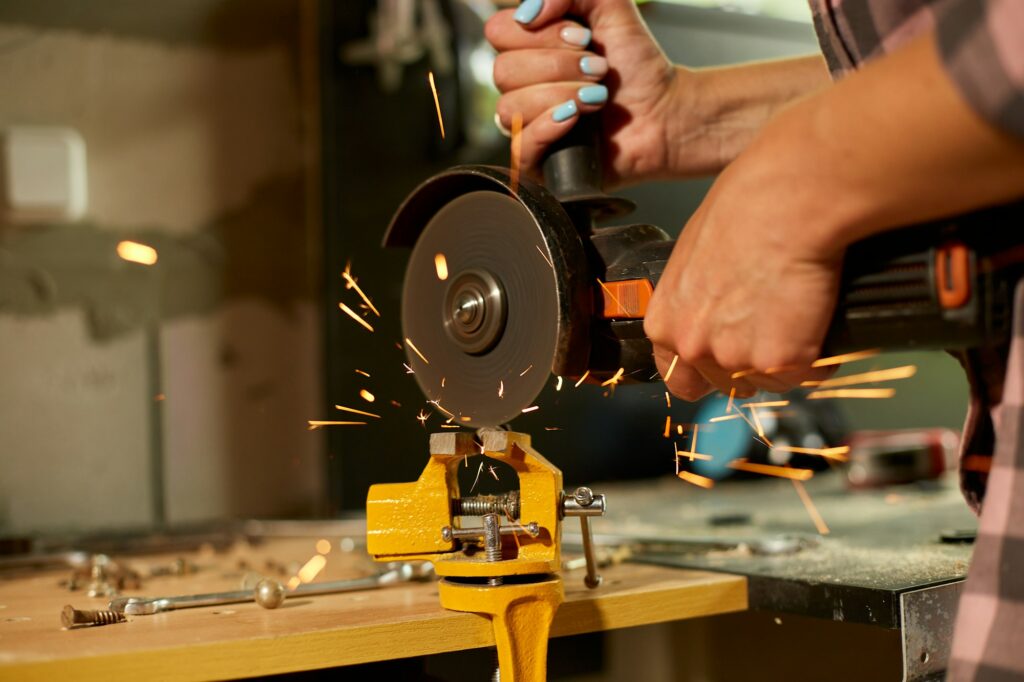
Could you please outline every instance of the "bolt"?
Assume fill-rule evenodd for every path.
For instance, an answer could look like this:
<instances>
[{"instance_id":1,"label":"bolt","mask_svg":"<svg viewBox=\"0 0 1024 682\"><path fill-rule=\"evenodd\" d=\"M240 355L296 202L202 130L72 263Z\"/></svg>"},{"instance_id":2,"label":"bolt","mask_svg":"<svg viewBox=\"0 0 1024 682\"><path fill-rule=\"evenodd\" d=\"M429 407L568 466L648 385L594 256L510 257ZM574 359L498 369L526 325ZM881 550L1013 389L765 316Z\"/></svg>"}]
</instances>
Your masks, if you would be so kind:
<instances>
[{"instance_id":1,"label":"bolt","mask_svg":"<svg viewBox=\"0 0 1024 682\"><path fill-rule=\"evenodd\" d=\"M588 507L594 501L594 495L591 489L587 487L578 487L573 496L578 504L583 507Z\"/></svg>"},{"instance_id":2,"label":"bolt","mask_svg":"<svg viewBox=\"0 0 1024 682\"><path fill-rule=\"evenodd\" d=\"M109 610L80 610L76 609L70 605L66 605L63 610L61 615L61 619L63 627L69 629L81 625L103 625L121 622L126 622L125 615Z\"/></svg>"},{"instance_id":3,"label":"bolt","mask_svg":"<svg viewBox=\"0 0 1024 682\"><path fill-rule=\"evenodd\" d=\"M490 562L502 560L500 529L500 517L496 514L487 514L483 516L485 552L486 560Z\"/></svg>"}]
</instances>

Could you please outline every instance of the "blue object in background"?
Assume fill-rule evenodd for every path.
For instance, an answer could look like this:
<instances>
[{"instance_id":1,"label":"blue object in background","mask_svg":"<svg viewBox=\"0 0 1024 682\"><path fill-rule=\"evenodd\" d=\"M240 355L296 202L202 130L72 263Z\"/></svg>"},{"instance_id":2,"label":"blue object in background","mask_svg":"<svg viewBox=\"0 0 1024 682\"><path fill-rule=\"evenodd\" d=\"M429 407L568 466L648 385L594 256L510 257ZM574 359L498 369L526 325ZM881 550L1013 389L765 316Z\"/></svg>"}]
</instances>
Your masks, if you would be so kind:
<instances>
[{"instance_id":1,"label":"blue object in background","mask_svg":"<svg viewBox=\"0 0 1024 682\"><path fill-rule=\"evenodd\" d=\"M713 456L713 460L694 460L691 466L694 473L718 480L726 478L733 474L734 470L728 467L729 462L746 455L752 441L750 428L744 420L736 419L714 423L708 423L711 418L725 414L729 398L719 395L705 399L701 404L695 416L695 422L701 425L698 436L697 451Z\"/></svg>"}]
</instances>

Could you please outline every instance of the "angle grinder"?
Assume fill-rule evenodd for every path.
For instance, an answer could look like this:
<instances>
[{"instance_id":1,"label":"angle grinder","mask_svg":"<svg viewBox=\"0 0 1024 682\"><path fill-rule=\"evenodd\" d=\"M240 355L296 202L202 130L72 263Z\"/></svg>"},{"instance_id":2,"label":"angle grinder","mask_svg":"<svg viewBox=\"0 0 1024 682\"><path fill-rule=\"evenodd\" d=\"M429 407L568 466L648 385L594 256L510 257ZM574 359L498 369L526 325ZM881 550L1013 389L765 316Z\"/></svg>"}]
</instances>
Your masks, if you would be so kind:
<instances>
[{"instance_id":1,"label":"angle grinder","mask_svg":"<svg viewBox=\"0 0 1024 682\"><path fill-rule=\"evenodd\" d=\"M604 194L595 116L584 116L549 152L543 164L544 186L523 178L516 186L509 168L465 164L440 173L418 186L400 206L385 234L384 246L411 248L402 297L402 323L409 365L425 395L441 412L465 425L481 427L504 425L531 405L552 374L567 378L608 378L621 371L626 382L658 380L650 341L643 335L643 315L675 243L664 230L649 224L602 226L632 210L632 202ZM838 305L823 347L825 355L865 349L942 349L999 348L1009 340L1012 287L1020 275L1021 249L1021 205L994 208L947 221L890 231L851 246L845 258Z\"/></svg>"}]
</instances>

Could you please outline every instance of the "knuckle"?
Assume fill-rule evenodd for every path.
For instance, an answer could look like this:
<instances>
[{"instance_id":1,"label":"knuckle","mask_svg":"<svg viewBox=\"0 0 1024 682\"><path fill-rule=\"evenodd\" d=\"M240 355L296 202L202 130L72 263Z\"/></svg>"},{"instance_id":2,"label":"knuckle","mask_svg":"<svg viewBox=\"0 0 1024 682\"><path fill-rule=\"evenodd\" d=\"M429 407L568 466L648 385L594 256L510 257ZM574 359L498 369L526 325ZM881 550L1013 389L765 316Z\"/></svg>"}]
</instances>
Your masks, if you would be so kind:
<instances>
[{"instance_id":1,"label":"knuckle","mask_svg":"<svg viewBox=\"0 0 1024 682\"><path fill-rule=\"evenodd\" d=\"M512 107L508 97L503 95L498 100L496 106L496 111L501 122L506 129L510 127L512 116Z\"/></svg>"},{"instance_id":2,"label":"knuckle","mask_svg":"<svg viewBox=\"0 0 1024 682\"><path fill-rule=\"evenodd\" d=\"M496 88L501 92L505 92L511 88L511 78L512 70L510 66L508 53L499 53L495 59L493 67L493 80Z\"/></svg>"},{"instance_id":3,"label":"knuckle","mask_svg":"<svg viewBox=\"0 0 1024 682\"><path fill-rule=\"evenodd\" d=\"M705 344L696 340L685 341L677 345L676 350L680 360L688 365L694 365L702 362L710 356L709 350Z\"/></svg>"},{"instance_id":4,"label":"knuckle","mask_svg":"<svg viewBox=\"0 0 1024 682\"><path fill-rule=\"evenodd\" d=\"M488 42L496 46L500 40L502 29L503 18L499 12L485 22L484 27L484 35Z\"/></svg>"},{"instance_id":5,"label":"knuckle","mask_svg":"<svg viewBox=\"0 0 1024 682\"><path fill-rule=\"evenodd\" d=\"M750 361L747 353L742 350L735 344L725 344L714 349L714 359L717 365L730 374L748 369L750 366Z\"/></svg>"}]
</instances>

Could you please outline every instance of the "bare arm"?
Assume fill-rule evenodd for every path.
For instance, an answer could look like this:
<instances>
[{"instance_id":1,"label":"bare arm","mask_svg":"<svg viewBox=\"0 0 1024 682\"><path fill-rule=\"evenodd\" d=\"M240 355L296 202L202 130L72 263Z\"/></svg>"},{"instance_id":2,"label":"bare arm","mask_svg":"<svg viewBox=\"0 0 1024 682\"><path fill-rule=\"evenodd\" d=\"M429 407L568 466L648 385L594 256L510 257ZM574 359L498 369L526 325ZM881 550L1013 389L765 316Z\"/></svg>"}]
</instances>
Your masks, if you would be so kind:
<instances>
[{"instance_id":1,"label":"bare arm","mask_svg":"<svg viewBox=\"0 0 1024 682\"><path fill-rule=\"evenodd\" d=\"M654 295L645 324L662 372L679 356L669 389L692 400L713 387L743 395L761 389L781 392L815 376L809 365L818 354L834 309L843 254L848 245L872 233L1024 197L1024 142L996 128L972 110L943 69L932 34L925 35L840 82L781 111L722 173L680 237ZM734 372L753 369L753 373L733 380Z\"/></svg>"},{"instance_id":2,"label":"bare arm","mask_svg":"<svg viewBox=\"0 0 1024 682\"><path fill-rule=\"evenodd\" d=\"M666 176L681 177L718 172L738 156L769 121L783 108L798 99L832 84L823 58L819 55L802 57L696 70L677 67L677 76L673 85L676 115L671 118L666 127L668 137L666 144L671 151ZM701 127L687 127L688 121L702 121ZM694 117L677 113L689 109L697 113Z\"/></svg>"},{"instance_id":3,"label":"bare arm","mask_svg":"<svg viewBox=\"0 0 1024 682\"><path fill-rule=\"evenodd\" d=\"M827 91L798 104L769 124L756 144L758 155L780 154L787 162L765 171L788 176L775 178L801 196L817 215L816 248L838 250L870 234L905 225L951 215L1024 197L1024 141L996 128L971 109L951 81L940 62L933 35L928 34L871 65Z\"/></svg>"}]
</instances>

